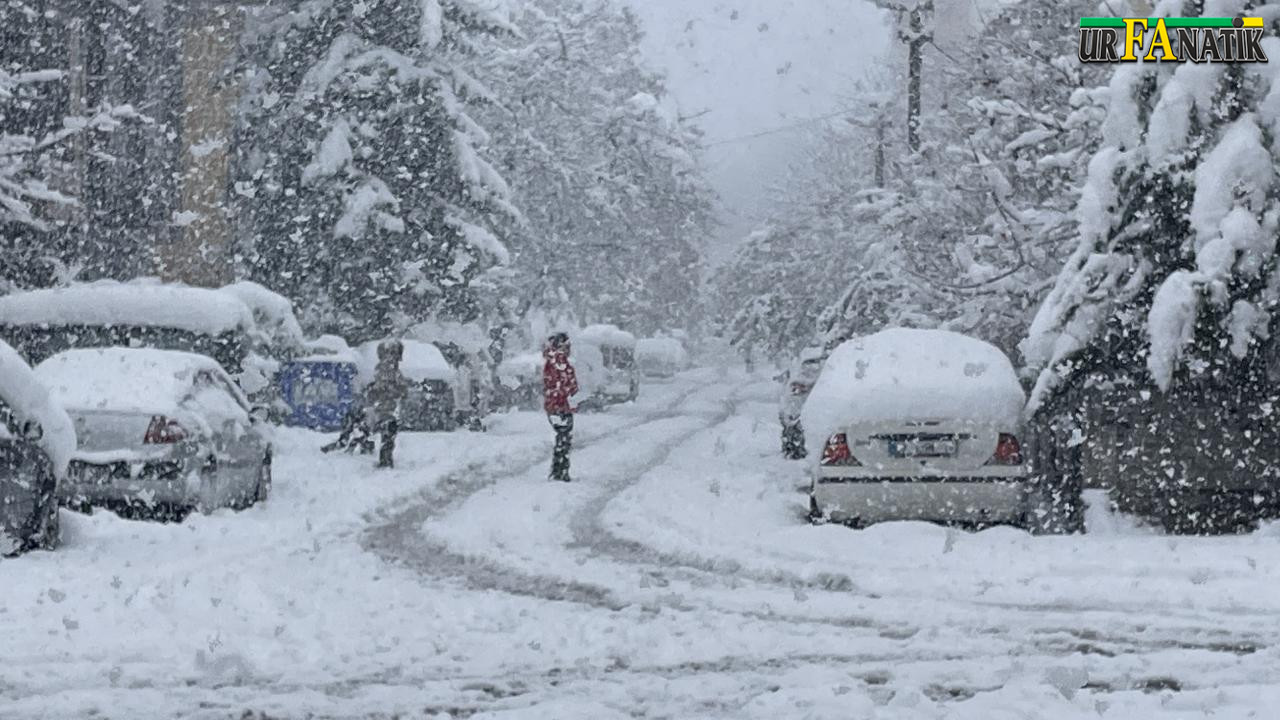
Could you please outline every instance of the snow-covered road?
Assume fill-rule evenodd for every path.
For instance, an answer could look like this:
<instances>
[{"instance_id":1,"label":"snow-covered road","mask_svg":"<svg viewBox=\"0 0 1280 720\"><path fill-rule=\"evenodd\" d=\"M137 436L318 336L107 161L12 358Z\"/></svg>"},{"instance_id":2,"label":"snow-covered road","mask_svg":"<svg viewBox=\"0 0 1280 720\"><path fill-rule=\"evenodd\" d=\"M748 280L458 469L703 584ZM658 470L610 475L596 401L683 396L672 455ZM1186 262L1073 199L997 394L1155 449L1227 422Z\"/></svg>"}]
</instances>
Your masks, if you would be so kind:
<instances>
[{"instance_id":1,"label":"snow-covered road","mask_svg":"<svg viewBox=\"0 0 1280 720\"><path fill-rule=\"evenodd\" d=\"M495 419L489 432L406 436L397 471L374 474L367 458L319 455L320 436L291 430L280 433L275 494L265 506L164 525L64 514L65 548L0 562L0 718L300 717L649 718L1115 718L1267 717L1280 701L1279 534L1271 527L1241 538L1171 538L1143 531L1101 512L1091 514L1088 537L1038 538L1004 527L973 534L920 523L891 523L860 531L805 523L804 467L779 458L773 384L719 370L698 370L644 389L640 402L579 418L573 485L545 481L551 431L537 413L514 413Z\"/></svg>"}]
</instances>

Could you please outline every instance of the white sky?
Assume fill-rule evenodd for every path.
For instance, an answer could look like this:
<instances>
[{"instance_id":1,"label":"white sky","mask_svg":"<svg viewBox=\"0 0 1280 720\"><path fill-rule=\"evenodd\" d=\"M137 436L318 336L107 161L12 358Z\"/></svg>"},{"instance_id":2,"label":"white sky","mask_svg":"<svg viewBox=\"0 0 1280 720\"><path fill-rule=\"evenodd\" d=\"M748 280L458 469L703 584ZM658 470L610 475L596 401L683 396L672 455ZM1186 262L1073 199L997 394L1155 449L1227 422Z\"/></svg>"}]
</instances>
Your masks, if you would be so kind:
<instances>
[{"instance_id":1,"label":"white sky","mask_svg":"<svg viewBox=\"0 0 1280 720\"><path fill-rule=\"evenodd\" d=\"M846 90L887 48L890 40L878 10L863 0L630 0L648 30L644 48L654 65L668 74L669 86L683 115L708 110L697 122L706 131L712 180L724 203L726 228L717 249L723 252L742 236L768 200L769 189L780 181L797 147L798 132L790 131L753 139L734 140L742 136L786 126L841 109Z\"/></svg>"}]
</instances>

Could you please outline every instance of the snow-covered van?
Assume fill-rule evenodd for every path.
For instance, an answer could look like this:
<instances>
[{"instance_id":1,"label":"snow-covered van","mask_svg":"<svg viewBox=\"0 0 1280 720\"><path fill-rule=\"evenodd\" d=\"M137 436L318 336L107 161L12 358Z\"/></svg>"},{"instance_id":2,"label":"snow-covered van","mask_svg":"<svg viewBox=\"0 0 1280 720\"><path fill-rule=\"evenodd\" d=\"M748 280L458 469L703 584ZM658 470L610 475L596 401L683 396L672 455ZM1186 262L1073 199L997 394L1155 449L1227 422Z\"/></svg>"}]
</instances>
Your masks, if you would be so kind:
<instances>
[{"instance_id":1,"label":"snow-covered van","mask_svg":"<svg viewBox=\"0 0 1280 720\"><path fill-rule=\"evenodd\" d=\"M848 341L834 349L800 413L809 452L815 463L810 496L813 519L859 524L898 519L1017 524L1037 531L1076 530L1054 522L1059 497L1033 482L1020 443L1025 396L1009 359L998 349L983 341L946 331L895 328Z\"/></svg>"},{"instance_id":2,"label":"snow-covered van","mask_svg":"<svg viewBox=\"0 0 1280 720\"><path fill-rule=\"evenodd\" d=\"M598 350L603 364L601 381L592 388L592 395L605 403L625 402L635 400L639 393L639 376L635 356L637 341L634 335L610 324L595 324L571 334L572 353L577 354L583 346L589 346Z\"/></svg>"},{"instance_id":3,"label":"snow-covered van","mask_svg":"<svg viewBox=\"0 0 1280 720\"><path fill-rule=\"evenodd\" d=\"M215 358L232 375L242 373L258 332L251 309L233 294L217 290L143 280L124 283L106 280L16 293L0 296L0 338L12 345L29 363L37 364L59 352L78 347L144 347L191 352Z\"/></svg>"},{"instance_id":4,"label":"snow-covered van","mask_svg":"<svg viewBox=\"0 0 1280 720\"><path fill-rule=\"evenodd\" d=\"M72 423L64 410L53 401L32 370L13 348L0 340L0 556L15 554L34 548L52 549L59 540L58 505L59 484L63 481L77 442Z\"/></svg>"},{"instance_id":5,"label":"snow-covered van","mask_svg":"<svg viewBox=\"0 0 1280 720\"><path fill-rule=\"evenodd\" d=\"M401 372L410 383L411 387L401 406L400 429L406 431L440 431L456 429L457 425L454 388L458 380L457 373L434 344L416 340L402 340L404 351L400 365ZM363 389L373 382L377 359L377 347L380 341L369 341L358 348L360 360L358 383Z\"/></svg>"}]
</instances>

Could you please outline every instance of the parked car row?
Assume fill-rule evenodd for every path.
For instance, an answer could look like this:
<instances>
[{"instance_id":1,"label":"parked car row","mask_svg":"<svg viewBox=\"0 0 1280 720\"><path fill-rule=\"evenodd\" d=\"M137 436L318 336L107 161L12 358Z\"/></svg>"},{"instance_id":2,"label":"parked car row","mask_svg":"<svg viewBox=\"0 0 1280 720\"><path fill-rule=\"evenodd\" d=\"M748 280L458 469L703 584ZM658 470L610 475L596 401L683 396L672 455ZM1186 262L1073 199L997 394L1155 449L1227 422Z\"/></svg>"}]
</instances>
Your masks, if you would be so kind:
<instances>
[{"instance_id":1,"label":"parked car row","mask_svg":"<svg viewBox=\"0 0 1280 720\"><path fill-rule=\"evenodd\" d=\"M810 519L860 525L887 520L913 519L984 524L1008 523L1039 532L1075 532L1083 529L1083 506L1080 487L1056 486L1032 473L1021 445L1025 395L1009 359L991 344L952 332L898 328L846 341L826 356L818 349L806 350L785 377L780 413L783 429L783 451L788 457L813 456L810 502ZM795 445L803 437L804 449Z\"/></svg>"},{"instance_id":2,"label":"parked car row","mask_svg":"<svg viewBox=\"0 0 1280 720\"><path fill-rule=\"evenodd\" d=\"M244 508L266 498L270 492L272 451L265 409L254 409L226 371L212 358L182 351L118 347L69 349L52 355L33 368L9 345L0 340L0 513L0 555L53 546L58 536L57 511L59 504L77 508L96 506L176 520L195 510L207 511L221 507Z\"/></svg>"},{"instance_id":3,"label":"parked car row","mask_svg":"<svg viewBox=\"0 0 1280 720\"><path fill-rule=\"evenodd\" d=\"M243 282L212 290L139 279L132 282L101 281L0 296L0 555L55 543L59 503L74 508L107 507L121 512L170 519L223 507L242 509L269 497L272 479L271 422L329 431L339 430L372 379L379 339L353 346L334 334L306 339L289 300L258 284ZM401 341L405 350L400 367L411 387L400 409L403 431L483 430L483 418L494 407L541 407L541 355L527 352L494 364L489 333L470 325L434 322L414 326ZM575 333L575 355L585 408L636 399L640 388L636 337L614 326L596 325ZM664 378L684 367L688 359L677 341L651 343L644 356L651 373Z\"/></svg>"}]
</instances>

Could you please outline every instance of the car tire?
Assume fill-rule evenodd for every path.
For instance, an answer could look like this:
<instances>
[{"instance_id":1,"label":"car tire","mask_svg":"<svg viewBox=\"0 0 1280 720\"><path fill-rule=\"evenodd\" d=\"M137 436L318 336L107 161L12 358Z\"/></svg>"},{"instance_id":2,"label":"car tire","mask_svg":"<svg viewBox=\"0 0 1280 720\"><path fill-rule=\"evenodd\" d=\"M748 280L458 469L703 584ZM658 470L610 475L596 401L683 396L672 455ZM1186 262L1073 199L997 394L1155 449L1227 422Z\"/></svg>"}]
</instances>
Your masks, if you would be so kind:
<instances>
[{"instance_id":1,"label":"car tire","mask_svg":"<svg viewBox=\"0 0 1280 720\"><path fill-rule=\"evenodd\" d=\"M1065 478L1033 477L1028 480L1028 489L1023 521L1023 527L1034 535L1057 535L1080 534L1085 532L1083 495L1081 484L1077 481Z\"/></svg>"},{"instance_id":2,"label":"car tire","mask_svg":"<svg viewBox=\"0 0 1280 720\"><path fill-rule=\"evenodd\" d=\"M268 499L271 490L273 477L272 470L272 455L269 451L264 457L262 464L260 467L255 493L253 503L264 502Z\"/></svg>"},{"instance_id":3,"label":"car tire","mask_svg":"<svg viewBox=\"0 0 1280 720\"><path fill-rule=\"evenodd\" d=\"M782 456L786 459L791 460L799 460L807 457L807 451L804 442L803 431L797 426L790 426L784 425L782 430L781 441Z\"/></svg>"},{"instance_id":4,"label":"car tire","mask_svg":"<svg viewBox=\"0 0 1280 720\"><path fill-rule=\"evenodd\" d=\"M60 545L61 539L59 504L55 500L50 503L38 542L38 548L45 550L54 550Z\"/></svg>"},{"instance_id":5,"label":"car tire","mask_svg":"<svg viewBox=\"0 0 1280 720\"><path fill-rule=\"evenodd\" d=\"M807 518L812 525L822 525L828 522L821 509L815 497L811 494L809 497L809 509Z\"/></svg>"}]
</instances>

